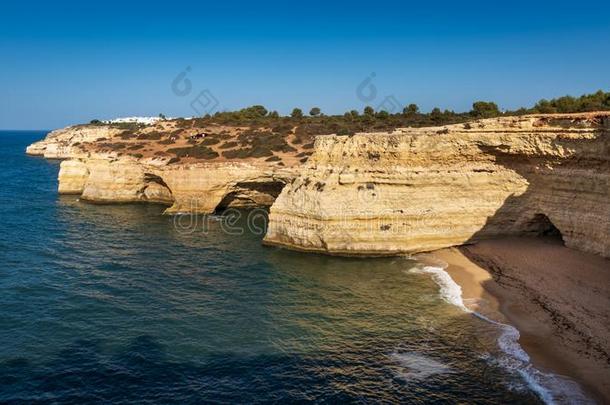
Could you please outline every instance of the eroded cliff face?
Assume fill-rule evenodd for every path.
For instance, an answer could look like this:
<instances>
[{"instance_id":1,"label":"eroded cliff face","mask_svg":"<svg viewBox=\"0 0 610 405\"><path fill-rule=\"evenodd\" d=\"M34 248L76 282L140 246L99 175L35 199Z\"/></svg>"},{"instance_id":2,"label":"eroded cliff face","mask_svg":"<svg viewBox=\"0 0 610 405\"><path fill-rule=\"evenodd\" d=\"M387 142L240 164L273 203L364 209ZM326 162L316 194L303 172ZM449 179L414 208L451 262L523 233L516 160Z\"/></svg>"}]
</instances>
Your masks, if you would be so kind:
<instances>
[{"instance_id":1,"label":"eroded cliff face","mask_svg":"<svg viewBox=\"0 0 610 405\"><path fill-rule=\"evenodd\" d=\"M111 160L95 158L65 160L61 164L59 179L59 192L67 194L80 194L83 200L99 203L154 202L168 205L167 213L193 212L198 213L211 213L218 209L230 207L257 207L270 206L280 192L282 187L295 176L295 171L291 169L233 163L169 165L163 165L132 159L123 159Z\"/></svg>"},{"instance_id":2,"label":"eroded cliff face","mask_svg":"<svg viewBox=\"0 0 610 405\"><path fill-rule=\"evenodd\" d=\"M608 114L574 114L570 115L506 117L435 128L403 129L392 133L362 134L351 136L322 136L317 138L314 153L298 177L285 187L271 209L269 228L264 242L301 250L350 255L388 255L427 251L499 236L550 232L557 228L567 246L610 258L610 127Z\"/></svg>"},{"instance_id":3,"label":"eroded cliff face","mask_svg":"<svg viewBox=\"0 0 610 405\"><path fill-rule=\"evenodd\" d=\"M167 213L193 212L210 213L223 208L272 206L265 242L301 250L348 255L389 255L427 251L499 236L544 233L558 230L567 246L610 258L610 115L601 113L508 117L434 128L403 129L388 133L371 133L348 136L320 136L316 138L315 151L304 166L301 150L275 154L274 159L184 158L175 164L167 150L177 136L180 145L191 144L194 127L178 136L175 128L148 128L135 138L119 129L106 126L78 126L52 132L45 139L30 146L26 153L64 159L59 174L59 193L81 195L82 200L99 203L132 202L153 202L168 205ZM224 128L216 136L228 143L241 138L240 134L224 135Z\"/></svg>"},{"instance_id":4,"label":"eroded cliff face","mask_svg":"<svg viewBox=\"0 0 610 405\"><path fill-rule=\"evenodd\" d=\"M74 126L52 131L42 140L27 146L26 153L35 156L42 156L49 159L65 159L84 154L78 146L85 142L101 142L120 133L120 129L103 126L98 127L94 126Z\"/></svg>"},{"instance_id":5,"label":"eroded cliff face","mask_svg":"<svg viewBox=\"0 0 610 405\"><path fill-rule=\"evenodd\" d=\"M211 213L218 209L230 207L264 207L272 204L284 185L296 176L296 168L284 166L281 158L269 162L262 159L242 159L234 161L217 159L208 162L185 159L176 164L172 162L172 155L164 153L152 154L149 147L165 150L174 146L174 141L181 136L194 143L189 137L197 130L191 129L177 132L170 128L149 128L142 131L145 136L125 136L124 130L107 126L75 126L51 132L45 139L28 146L26 153L51 158L63 159L59 174L59 193L80 195L82 200L95 203L153 202L167 205L167 213L193 212L198 213ZM283 155L287 162L296 160L295 155L301 152L296 150L289 156ZM165 138L171 137L171 142L165 142L153 131L163 131ZM122 142L128 142L120 149L112 147ZM143 146L137 149L125 145ZM132 148L135 153L124 153ZM141 151L145 151L148 156L143 157Z\"/></svg>"}]
</instances>

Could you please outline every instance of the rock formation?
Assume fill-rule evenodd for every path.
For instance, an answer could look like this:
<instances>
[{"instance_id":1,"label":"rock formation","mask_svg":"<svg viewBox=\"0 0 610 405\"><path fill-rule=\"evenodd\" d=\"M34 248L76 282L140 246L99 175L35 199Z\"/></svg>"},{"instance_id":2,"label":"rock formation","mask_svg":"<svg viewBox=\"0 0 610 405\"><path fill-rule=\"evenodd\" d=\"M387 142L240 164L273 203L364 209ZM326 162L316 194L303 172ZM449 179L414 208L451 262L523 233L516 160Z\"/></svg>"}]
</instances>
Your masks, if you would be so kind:
<instances>
[{"instance_id":1,"label":"rock formation","mask_svg":"<svg viewBox=\"0 0 610 405\"><path fill-rule=\"evenodd\" d=\"M317 138L314 152L298 177L285 187L271 209L265 243L308 251L350 255L389 255L427 251L499 236L550 232L558 230L567 246L610 258L610 118L606 113L542 116L505 117L434 128L402 129L389 133L370 133L351 136L325 136Z\"/></svg>"},{"instance_id":2,"label":"rock formation","mask_svg":"<svg viewBox=\"0 0 610 405\"><path fill-rule=\"evenodd\" d=\"M189 212L204 213L211 213L218 209L229 207L238 207L249 208L271 205L286 182L295 177L292 169L268 167L244 163L187 164L183 165L155 165L133 160L121 159L114 161L99 159L71 159L61 163L59 178L59 192L65 194L80 194L83 200L97 203L154 202L168 205L167 213Z\"/></svg>"},{"instance_id":3,"label":"rock formation","mask_svg":"<svg viewBox=\"0 0 610 405\"><path fill-rule=\"evenodd\" d=\"M64 159L73 157L83 153L78 146L85 142L101 142L122 132L120 129L106 126L74 126L53 131L42 140L27 146L26 153L32 155L43 156L48 159Z\"/></svg>"},{"instance_id":4,"label":"rock formation","mask_svg":"<svg viewBox=\"0 0 610 405\"><path fill-rule=\"evenodd\" d=\"M229 207L251 208L271 205L286 182L295 176L293 169L256 165L245 163L222 163L171 165L152 164L132 159L119 159L114 161L96 158L94 159L73 159L62 161L59 174L59 192L63 194L80 194L82 200L99 203L154 202L168 205L167 213L191 212L202 213L211 213L218 209Z\"/></svg>"},{"instance_id":5,"label":"rock formation","mask_svg":"<svg viewBox=\"0 0 610 405\"><path fill-rule=\"evenodd\" d=\"M259 159L244 159L232 161L189 161L173 164L168 156L135 157L131 155L121 155L115 151L104 149L104 145L110 145L123 131L107 126L76 126L52 132L43 140L28 146L26 153L53 159L65 159L60 164L58 193L80 195L83 201L98 203L152 202L168 205L167 213L191 212L208 213L227 207L258 207L271 205L285 184L297 175L294 168L285 167L275 162L266 162Z\"/></svg>"},{"instance_id":6,"label":"rock formation","mask_svg":"<svg viewBox=\"0 0 610 405\"><path fill-rule=\"evenodd\" d=\"M567 246L610 258L610 115L606 113L504 117L433 128L407 128L388 133L364 133L348 136L327 135L316 137L314 153L305 164L300 164L310 152L301 148L302 141L265 132L247 132L222 128L206 128L212 135L192 135L201 132L200 127L162 127L166 125L184 125L184 121L137 129L134 133L108 125L78 126L52 132L47 138L28 147L27 154L63 159L59 175L59 193L81 195L82 200L101 203L122 202L153 202L168 205L167 213L189 212L210 213L222 208L271 206L268 231L263 242L301 250L346 255L390 255L428 251L498 236L555 232L560 234ZM273 151L261 149L260 133L273 144ZM248 158L230 158L250 153Z\"/></svg>"}]
</instances>

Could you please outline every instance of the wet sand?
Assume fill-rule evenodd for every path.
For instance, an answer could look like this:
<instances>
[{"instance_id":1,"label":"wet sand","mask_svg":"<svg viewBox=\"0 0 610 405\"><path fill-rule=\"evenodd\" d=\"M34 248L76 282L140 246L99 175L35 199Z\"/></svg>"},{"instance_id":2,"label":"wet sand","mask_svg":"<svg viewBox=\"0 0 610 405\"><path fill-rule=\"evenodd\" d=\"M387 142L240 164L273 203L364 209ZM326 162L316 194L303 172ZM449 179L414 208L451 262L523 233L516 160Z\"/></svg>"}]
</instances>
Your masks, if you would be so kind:
<instances>
[{"instance_id":1,"label":"wet sand","mask_svg":"<svg viewBox=\"0 0 610 405\"><path fill-rule=\"evenodd\" d=\"M519 329L521 336L519 342L537 368L570 377L579 383L588 394L599 403L610 403L610 261L593 255L566 248L559 240L548 238L506 238L497 240L483 241L476 244L436 251L433 256L448 264L447 272L462 287L464 303L471 309L501 321L508 322Z\"/></svg>"}]
</instances>

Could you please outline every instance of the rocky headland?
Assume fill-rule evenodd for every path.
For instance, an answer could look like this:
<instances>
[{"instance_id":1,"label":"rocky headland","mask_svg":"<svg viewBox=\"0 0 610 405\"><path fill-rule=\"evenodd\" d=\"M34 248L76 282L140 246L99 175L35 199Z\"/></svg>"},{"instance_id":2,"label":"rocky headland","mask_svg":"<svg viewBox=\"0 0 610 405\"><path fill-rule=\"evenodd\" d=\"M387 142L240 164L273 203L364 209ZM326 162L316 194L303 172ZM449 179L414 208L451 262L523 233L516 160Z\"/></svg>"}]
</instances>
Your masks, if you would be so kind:
<instances>
[{"instance_id":1,"label":"rocky headland","mask_svg":"<svg viewBox=\"0 0 610 405\"><path fill-rule=\"evenodd\" d=\"M74 126L51 132L45 139L28 146L26 153L52 159L61 159L58 193L80 195L82 200L95 203L153 202L167 205L167 213L193 212L198 213L211 213L216 210L231 207L249 208L270 206L286 183L296 176L295 165L310 155L313 144L307 138L296 135L288 137L268 129L255 129L214 125L202 126L195 120L160 121L151 125L125 124L108 125L104 124Z\"/></svg>"},{"instance_id":2,"label":"rocky headland","mask_svg":"<svg viewBox=\"0 0 610 405\"><path fill-rule=\"evenodd\" d=\"M51 132L45 139L29 146L26 153L62 160L59 176L59 193L81 195L82 200L99 203L148 202L167 204L167 213L186 212L210 213L228 207L271 207L265 243L301 250L333 254L373 256L423 252L501 236L559 233L568 247L610 258L610 113L582 113L494 118L438 127L397 129L391 132L344 135L305 136L291 128L257 128L198 124L196 120L161 121L151 125L82 125Z\"/></svg>"},{"instance_id":3,"label":"rocky headland","mask_svg":"<svg viewBox=\"0 0 610 405\"><path fill-rule=\"evenodd\" d=\"M390 255L428 251L501 236L560 233L566 246L610 258L610 118L606 113L544 116L540 115L496 118L434 128L407 128L388 133L371 133L348 136L317 137L314 152L296 178L285 187L271 208L269 226L264 242L302 250L347 255Z\"/></svg>"}]
</instances>

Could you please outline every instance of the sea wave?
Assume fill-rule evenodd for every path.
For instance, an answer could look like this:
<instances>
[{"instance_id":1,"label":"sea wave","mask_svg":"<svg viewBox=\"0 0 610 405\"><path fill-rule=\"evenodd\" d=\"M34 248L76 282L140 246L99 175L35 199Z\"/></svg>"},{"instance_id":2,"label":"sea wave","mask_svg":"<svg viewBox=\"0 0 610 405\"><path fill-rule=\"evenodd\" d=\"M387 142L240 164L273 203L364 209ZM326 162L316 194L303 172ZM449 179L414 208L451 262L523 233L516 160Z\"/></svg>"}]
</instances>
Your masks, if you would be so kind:
<instances>
[{"instance_id":1,"label":"sea wave","mask_svg":"<svg viewBox=\"0 0 610 405\"><path fill-rule=\"evenodd\" d=\"M595 403L586 397L576 382L565 377L551 373L543 372L537 369L531 364L529 355L524 351L518 341L520 337L519 331L513 326L496 321L470 309L464 304L461 287L456 283L445 269L448 265L439 261L434 266L428 265L411 269L407 272L418 274L428 274L439 287L439 292L441 299L484 321L495 325L501 330L497 343L504 355L497 359L498 364L511 372L519 374L523 379L529 388L537 394L546 405L557 404L593 404Z\"/></svg>"},{"instance_id":2,"label":"sea wave","mask_svg":"<svg viewBox=\"0 0 610 405\"><path fill-rule=\"evenodd\" d=\"M426 380L430 376L442 374L448 374L454 372L451 367L432 358L418 353L408 352L404 352L400 353L393 353L391 357L405 370L399 373L400 377L409 382Z\"/></svg>"}]
</instances>

